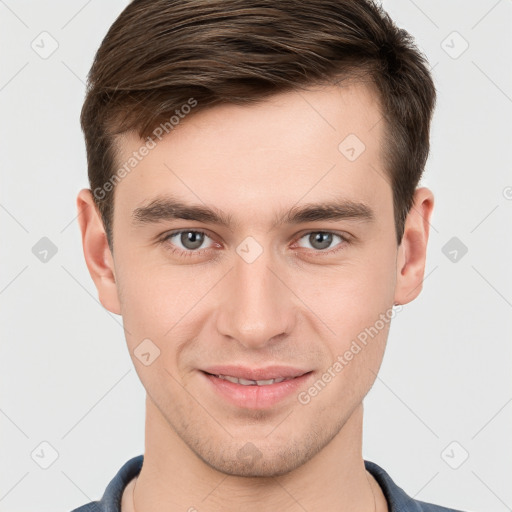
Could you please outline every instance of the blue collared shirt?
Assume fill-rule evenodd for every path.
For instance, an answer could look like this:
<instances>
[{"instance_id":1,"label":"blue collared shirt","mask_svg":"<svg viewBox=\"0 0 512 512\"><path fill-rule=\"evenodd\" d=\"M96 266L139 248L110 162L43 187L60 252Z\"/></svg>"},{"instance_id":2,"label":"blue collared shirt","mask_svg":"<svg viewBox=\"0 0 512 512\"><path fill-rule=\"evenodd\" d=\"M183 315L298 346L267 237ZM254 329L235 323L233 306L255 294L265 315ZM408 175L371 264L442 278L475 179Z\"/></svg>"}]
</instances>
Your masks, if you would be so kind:
<instances>
[{"instance_id":1,"label":"blue collared shirt","mask_svg":"<svg viewBox=\"0 0 512 512\"><path fill-rule=\"evenodd\" d=\"M412 499L401 488L396 485L386 471L376 464L369 461L364 461L365 466L367 471L371 473L380 486L386 498L389 512L461 512L454 509L450 509L436 505ZM108 485L100 501L95 501L82 506L73 510L72 512L121 512L121 499L125 488L131 480L139 474L142 467L143 459L143 455L139 455L127 461L118 472Z\"/></svg>"}]
</instances>

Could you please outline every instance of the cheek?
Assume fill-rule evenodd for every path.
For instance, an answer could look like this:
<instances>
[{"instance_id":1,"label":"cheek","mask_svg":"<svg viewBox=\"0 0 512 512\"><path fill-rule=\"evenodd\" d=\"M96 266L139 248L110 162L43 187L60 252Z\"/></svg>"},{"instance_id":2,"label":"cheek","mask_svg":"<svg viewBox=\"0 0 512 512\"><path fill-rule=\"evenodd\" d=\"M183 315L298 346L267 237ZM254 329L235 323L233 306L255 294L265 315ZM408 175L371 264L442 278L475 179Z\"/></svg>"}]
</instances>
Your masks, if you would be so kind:
<instances>
[{"instance_id":1,"label":"cheek","mask_svg":"<svg viewBox=\"0 0 512 512\"><path fill-rule=\"evenodd\" d=\"M353 336L376 321L381 313L385 313L393 304L395 283L396 279L395 256L392 249L387 251L382 249L378 250L365 251L359 255L336 267L314 270L304 270L297 277L298 288L297 293L321 320L334 331L336 340L343 344Z\"/></svg>"},{"instance_id":2,"label":"cheek","mask_svg":"<svg viewBox=\"0 0 512 512\"><path fill-rule=\"evenodd\" d=\"M177 279L171 279L162 272L158 272L154 269L134 266L119 276L119 282L122 293L120 298L123 321L127 331L126 336L130 345L140 342L139 338L162 339L176 321L180 310L180 304L183 304L183 297Z\"/></svg>"},{"instance_id":3,"label":"cheek","mask_svg":"<svg viewBox=\"0 0 512 512\"><path fill-rule=\"evenodd\" d=\"M219 275L210 270L204 269L200 271L191 267L173 267L164 263L147 262L142 258L138 259L133 255L125 260L118 281L122 291L121 302L121 312L126 330L127 343L132 352L146 337L155 342L161 351L162 359L175 358L180 349L181 344L194 337L197 316L202 313L201 302L219 279ZM170 352L167 348L172 343L173 348Z\"/></svg>"},{"instance_id":4,"label":"cheek","mask_svg":"<svg viewBox=\"0 0 512 512\"><path fill-rule=\"evenodd\" d=\"M134 269L121 276L122 293L121 310L127 346L137 373L147 392L153 397L158 396L159 390L163 385L167 391L160 396L159 403L163 403L170 396L178 396L179 390L175 382L178 354L180 350L180 339L184 336L180 331L182 324L179 320L186 315L188 306L177 288L180 283L161 272L145 268L140 272Z\"/></svg>"},{"instance_id":5,"label":"cheek","mask_svg":"<svg viewBox=\"0 0 512 512\"><path fill-rule=\"evenodd\" d=\"M333 331L325 340L326 353L328 353L323 370L323 377L329 381L327 393L322 393L323 398L317 404L333 404L333 415L340 414L360 402L372 386L381 365L391 322L396 314L392 307L394 294L395 270L393 257L372 257L338 273L337 279L326 281L324 289L326 293L317 295L318 314ZM321 383L317 389L323 389Z\"/></svg>"}]
</instances>

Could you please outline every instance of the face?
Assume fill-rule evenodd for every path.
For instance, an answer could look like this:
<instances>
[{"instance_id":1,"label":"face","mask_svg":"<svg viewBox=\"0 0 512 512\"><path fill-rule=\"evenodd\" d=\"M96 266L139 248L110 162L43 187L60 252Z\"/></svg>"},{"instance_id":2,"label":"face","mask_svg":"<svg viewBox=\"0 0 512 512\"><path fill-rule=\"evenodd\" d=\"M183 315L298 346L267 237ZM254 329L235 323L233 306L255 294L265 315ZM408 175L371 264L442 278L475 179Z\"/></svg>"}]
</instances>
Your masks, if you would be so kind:
<instances>
[{"instance_id":1,"label":"face","mask_svg":"<svg viewBox=\"0 0 512 512\"><path fill-rule=\"evenodd\" d=\"M381 145L384 126L375 93L362 85L316 88L306 92L281 94L253 106L222 105L189 117L153 148L116 187L113 227L114 249L112 268L115 275L115 300L99 287L102 303L123 317L130 354L153 407L182 442L211 467L231 475L268 476L286 473L310 460L338 434L372 386L381 363L396 295L398 250L394 224L392 190L384 168ZM127 160L144 143L132 133L120 139L119 163ZM218 378L218 374L247 380Z\"/></svg>"}]
</instances>

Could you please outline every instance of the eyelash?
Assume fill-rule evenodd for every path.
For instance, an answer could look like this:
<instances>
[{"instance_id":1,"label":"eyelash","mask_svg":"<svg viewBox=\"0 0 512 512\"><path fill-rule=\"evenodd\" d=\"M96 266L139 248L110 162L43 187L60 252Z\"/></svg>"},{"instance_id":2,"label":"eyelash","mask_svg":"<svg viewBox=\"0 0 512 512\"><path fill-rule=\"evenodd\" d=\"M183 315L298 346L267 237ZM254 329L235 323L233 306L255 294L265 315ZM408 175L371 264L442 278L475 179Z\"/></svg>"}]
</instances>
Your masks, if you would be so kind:
<instances>
[{"instance_id":1,"label":"eyelash","mask_svg":"<svg viewBox=\"0 0 512 512\"><path fill-rule=\"evenodd\" d=\"M182 257L192 257L203 254L205 252L212 250L211 248L195 250L182 250L177 248L170 243L169 239L177 235L184 233L199 233L204 235L209 238L211 238L205 231L188 229L189 230L179 230L167 234L159 241L173 254L177 254ZM326 255L324 254L332 255L344 249L346 245L350 243L348 237L342 235L334 232L322 230L312 230L301 235L297 240L297 241L311 234L324 233L335 235L341 239L341 241L336 248L328 250L318 250L310 249L307 251L312 251L319 254Z\"/></svg>"}]
</instances>

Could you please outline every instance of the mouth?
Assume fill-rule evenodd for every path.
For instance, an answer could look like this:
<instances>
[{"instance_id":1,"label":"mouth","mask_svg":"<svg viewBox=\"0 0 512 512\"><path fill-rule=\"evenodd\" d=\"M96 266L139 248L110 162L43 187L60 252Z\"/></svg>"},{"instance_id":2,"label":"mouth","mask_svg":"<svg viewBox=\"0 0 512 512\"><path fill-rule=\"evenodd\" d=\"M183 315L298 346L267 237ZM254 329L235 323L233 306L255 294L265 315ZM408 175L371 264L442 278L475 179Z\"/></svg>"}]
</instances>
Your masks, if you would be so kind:
<instances>
[{"instance_id":1,"label":"mouth","mask_svg":"<svg viewBox=\"0 0 512 512\"><path fill-rule=\"evenodd\" d=\"M242 385L247 386L266 386L282 382L296 378L297 377L279 377L270 379L254 380L242 378L238 378L233 376L227 375L215 374L211 374L207 372L203 372L214 377L228 381L233 383Z\"/></svg>"},{"instance_id":2,"label":"mouth","mask_svg":"<svg viewBox=\"0 0 512 512\"><path fill-rule=\"evenodd\" d=\"M208 391L213 390L215 400L221 399L239 409L248 409L255 410L268 409L297 395L301 387L307 386L314 372L287 367L269 367L262 369L250 369L246 367L214 367L198 372L204 376Z\"/></svg>"}]
</instances>

